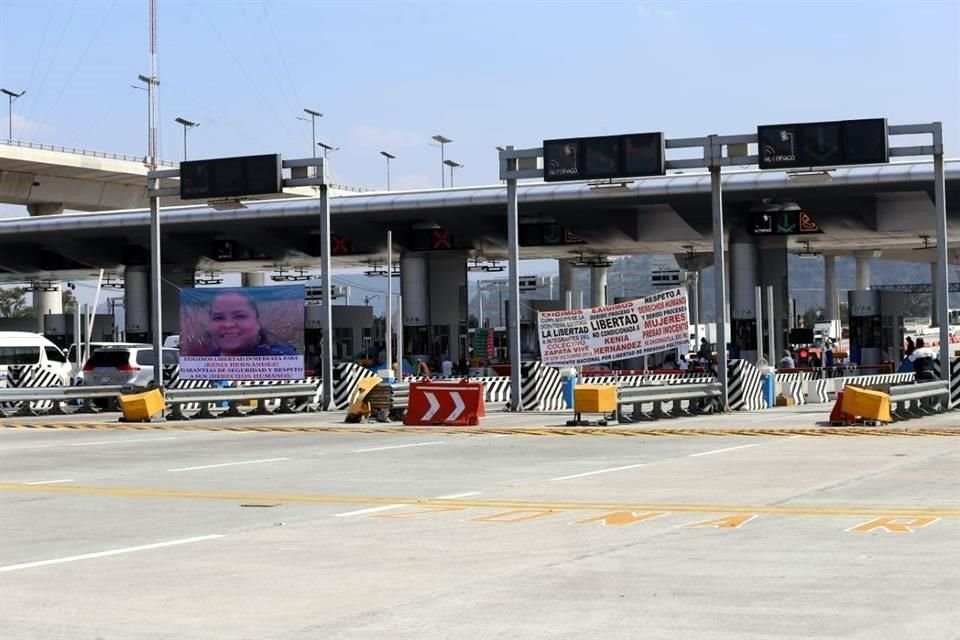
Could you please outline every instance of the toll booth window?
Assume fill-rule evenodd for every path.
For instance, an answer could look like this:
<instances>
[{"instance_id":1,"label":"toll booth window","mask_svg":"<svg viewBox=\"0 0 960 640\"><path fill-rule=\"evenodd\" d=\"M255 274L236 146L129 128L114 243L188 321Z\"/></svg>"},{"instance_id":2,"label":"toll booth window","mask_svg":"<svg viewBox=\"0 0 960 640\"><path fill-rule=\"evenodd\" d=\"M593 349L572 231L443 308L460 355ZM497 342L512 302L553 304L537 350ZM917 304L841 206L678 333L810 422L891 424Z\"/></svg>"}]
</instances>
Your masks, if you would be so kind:
<instances>
[{"instance_id":1,"label":"toll booth window","mask_svg":"<svg viewBox=\"0 0 960 640\"><path fill-rule=\"evenodd\" d=\"M881 348L881 321L879 316L867 316L865 317L852 317L850 320L850 337L851 341L855 342L862 348Z\"/></svg>"},{"instance_id":2,"label":"toll booth window","mask_svg":"<svg viewBox=\"0 0 960 640\"><path fill-rule=\"evenodd\" d=\"M353 329L349 327L334 327L334 355L337 360L347 360L352 359L353 355L352 351L353 345Z\"/></svg>"}]
</instances>

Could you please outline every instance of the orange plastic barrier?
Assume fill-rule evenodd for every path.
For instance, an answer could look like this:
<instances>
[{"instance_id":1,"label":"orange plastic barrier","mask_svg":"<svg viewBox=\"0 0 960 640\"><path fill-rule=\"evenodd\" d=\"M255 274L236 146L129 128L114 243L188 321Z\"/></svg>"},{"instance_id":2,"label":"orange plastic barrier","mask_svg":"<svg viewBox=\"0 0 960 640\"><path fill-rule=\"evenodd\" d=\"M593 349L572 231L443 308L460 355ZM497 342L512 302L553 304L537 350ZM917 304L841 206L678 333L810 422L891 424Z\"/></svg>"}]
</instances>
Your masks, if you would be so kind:
<instances>
[{"instance_id":1,"label":"orange plastic barrier","mask_svg":"<svg viewBox=\"0 0 960 640\"><path fill-rule=\"evenodd\" d=\"M831 412L829 419L831 425L837 426L854 424L856 421L856 416L844 413L842 410L843 404L843 390L836 393L836 400Z\"/></svg>"},{"instance_id":2,"label":"orange plastic barrier","mask_svg":"<svg viewBox=\"0 0 960 640\"><path fill-rule=\"evenodd\" d=\"M447 381L437 382L427 380L422 382L410 382L408 405L403 424L410 426L431 426L435 425L456 426L474 426L479 424L479 417L485 416L484 395L484 384L466 381L452 382Z\"/></svg>"}]
</instances>

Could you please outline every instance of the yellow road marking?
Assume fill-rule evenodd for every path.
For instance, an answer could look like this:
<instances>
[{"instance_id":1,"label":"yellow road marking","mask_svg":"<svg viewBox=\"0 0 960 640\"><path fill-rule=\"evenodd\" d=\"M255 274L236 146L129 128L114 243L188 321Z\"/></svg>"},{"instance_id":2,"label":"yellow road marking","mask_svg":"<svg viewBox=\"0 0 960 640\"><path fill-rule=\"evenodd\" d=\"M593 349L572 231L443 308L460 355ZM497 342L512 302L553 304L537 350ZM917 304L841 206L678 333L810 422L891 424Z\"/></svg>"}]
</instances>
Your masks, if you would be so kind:
<instances>
[{"instance_id":1,"label":"yellow road marking","mask_svg":"<svg viewBox=\"0 0 960 640\"><path fill-rule=\"evenodd\" d=\"M722 518L693 523L685 525L686 528L739 528L757 517L756 513L748 513L746 514L739 514Z\"/></svg>"},{"instance_id":2,"label":"yellow road marking","mask_svg":"<svg viewBox=\"0 0 960 640\"><path fill-rule=\"evenodd\" d=\"M909 518L901 517L881 517L858 525L846 530L848 531L863 532L869 532L878 529L892 533L912 533L917 529L925 527L939 520L937 517L922 517Z\"/></svg>"},{"instance_id":3,"label":"yellow road marking","mask_svg":"<svg viewBox=\"0 0 960 640\"><path fill-rule=\"evenodd\" d=\"M30 485L19 483L0 483L0 491L126 498L146 498L236 501L246 503L289 503L355 505L403 505L557 511L574 510L631 511L635 512L654 511L711 513L742 513L829 516L885 516L893 518L921 517L960 517L960 507L917 506L913 507L833 505L754 505L610 502L580 502L460 498L450 499L385 496L303 494L267 494L248 492L233 492L126 487L109 487L66 485Z\"/></svg>"},{"instance_id":4,"label":"yellow road marking","mask_svg":"<svg viewBox=\"0 0 960 640\"><path fill-rule=\"evenodd\" d=\"M591 517L576 521L574 524L581 525L600 523L605 526L623 526L654 519L667 515L667 512L649 512L637 514L631 511L620 511Z\"/></svg>"},{"instance_id":5,"label":"yellow road marking","mask_svg":"<svg viewBox=\"0 0 960 640\"><path fill-rule=\"evenodd\" d=\"M522 522L545 517L552 515L557 511L550 509L546 510L540 509L514 509L483 516L475 517L470 519L470 521L511 523Z\"/></svg>"}]
</instances>

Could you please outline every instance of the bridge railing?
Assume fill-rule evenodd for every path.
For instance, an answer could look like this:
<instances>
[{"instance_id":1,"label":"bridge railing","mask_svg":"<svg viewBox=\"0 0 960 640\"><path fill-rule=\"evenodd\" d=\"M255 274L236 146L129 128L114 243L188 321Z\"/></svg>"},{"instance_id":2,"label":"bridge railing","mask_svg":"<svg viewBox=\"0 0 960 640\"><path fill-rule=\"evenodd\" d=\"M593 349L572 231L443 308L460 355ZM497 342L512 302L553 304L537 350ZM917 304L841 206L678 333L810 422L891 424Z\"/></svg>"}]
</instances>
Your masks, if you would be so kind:
<instances>
[{"instance_id":1,"label":"bridge railing","mask_svg":"<svg viewBox=\"0 0 960 640\"><path fill-rule=\"evenodd\" d=\"M11 146L45 150L68 153L87 156L121 160L145 164L146 160L146 156L133 156L68 147L8 139L4 139L1 143ZM156 163L161 166L175 167L179 166L177 163L159 160Z\"/></svg>"}]
</instances>

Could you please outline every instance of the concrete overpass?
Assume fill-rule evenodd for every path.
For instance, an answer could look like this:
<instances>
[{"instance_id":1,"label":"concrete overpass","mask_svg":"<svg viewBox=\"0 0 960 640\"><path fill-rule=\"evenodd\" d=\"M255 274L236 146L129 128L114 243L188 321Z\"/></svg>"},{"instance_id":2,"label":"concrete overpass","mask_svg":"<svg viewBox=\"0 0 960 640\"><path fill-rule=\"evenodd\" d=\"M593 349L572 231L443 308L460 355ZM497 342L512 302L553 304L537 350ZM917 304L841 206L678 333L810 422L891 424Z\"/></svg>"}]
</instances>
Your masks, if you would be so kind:
<instances>
[{"instance_id":1,"label":"concrete overpass","mask_svg":"<svg viewBox=\"0 0 960 640\"><path fill-rule=\"evenodd\" d=\"M121 209L145 208L149 206L146 190L146 158L12 140L0 141L0 203L25 205L30 215L45 215L61 213L65 210L90 211L109 211ZM313 195L310 188L290 188L285 190L286 197L299 197ZM164 198L161 206L182 204L178 198ZM161 180L163 187L176 186L178 179ZM334 192L347 192L360 190L337 186ZM174 168L178 163L160 162L161 168Z\"/></svg>"},{"instance_id":2,"label":"concrete overpass","mask_svg":"<svg viewBox=\"0 0 960 640\"><path fill-rule=\"evenodd\" d=\"M885 258L921 261L934 258L929 239L933 235L932 162L901 162L884 165L835 169L827 174L829 181L800 180L786 172L746 170L723 173L727 242L749 239L747 220L753 210L776 203L795 203L814 219L823 233L752 238L790 250L842 255L880 251ZM607 187L581 183L525 183L519 189L521 228L568 232L562 237L521 239L523 258L570 258L648 253L710 253L712 249L709 176L705 173L688 173L633 180L622 186ZM341 266L354 266L385 258L385 231L392 228L398 249L416 253L423 229L440 228L450 235L449 251L429 253L470 257L503 258L506 254L505 191L503 184L451 189L341 195L332 199L332 231L346 242L333 260ZM314 266L318 253L318 201L308 198L251 202L231 210L204 205L163 208L164 262L172 268L237 271L267 270L280 266ZM148 250L149 211L145 209L63 215L46 218L17 218L0 221L0 280L10 282L34 278L84 278L104 267L118 275ZM946 161L950 245L960 241L960 160ZM217 252L227 240L242 248L225 261ZM960 261L960 255L951 252L951 261Z\"/></svg>"}]
</instances>

